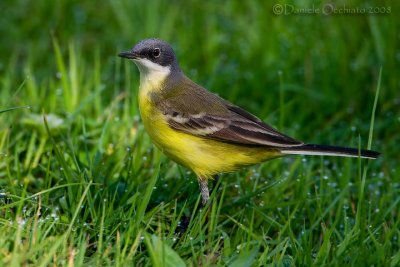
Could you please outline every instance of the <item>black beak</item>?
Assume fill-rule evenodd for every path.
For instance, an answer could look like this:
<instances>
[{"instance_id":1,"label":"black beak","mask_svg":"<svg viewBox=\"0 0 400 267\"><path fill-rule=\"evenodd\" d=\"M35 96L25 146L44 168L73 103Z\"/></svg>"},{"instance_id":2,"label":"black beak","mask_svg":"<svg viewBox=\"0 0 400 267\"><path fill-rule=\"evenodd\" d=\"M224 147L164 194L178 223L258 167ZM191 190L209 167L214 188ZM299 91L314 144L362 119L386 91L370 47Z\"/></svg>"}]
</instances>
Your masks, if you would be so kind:
<instances>
[{"instance_id":1,"label":"black beak","mask_svg":"<svg viewBox=\"0 0 400 267\"><path fill-rule=\"evenodd\" d=\"M134 59L138 58L139 57L138 54L132 51L125 51L120 53L119 52L118 56L123 58Z\"/></svg>"}]
</instances>

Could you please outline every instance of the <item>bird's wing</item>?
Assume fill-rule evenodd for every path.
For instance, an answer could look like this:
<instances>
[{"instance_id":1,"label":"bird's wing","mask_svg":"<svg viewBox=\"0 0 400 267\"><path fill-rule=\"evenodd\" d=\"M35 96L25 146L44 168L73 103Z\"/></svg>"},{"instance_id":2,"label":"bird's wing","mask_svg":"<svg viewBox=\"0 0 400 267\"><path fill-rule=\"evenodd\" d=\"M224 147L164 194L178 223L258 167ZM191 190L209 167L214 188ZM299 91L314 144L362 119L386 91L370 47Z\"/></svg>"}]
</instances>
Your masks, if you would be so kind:
<instances>
[{"instance_id":1,"label":"bird's wing","mask_svg":"<svg viewBox=\"0 0 400 267\"><path fill-rule=\"evenodd\" d=\"M290 147L302 145L303 143L293 139L279 132L270 126L261 121L260 119L246 111L213 94L198 86L192 90L181 90L179 94L165 98L157 104L163 113L170 127L176 130L184 132L193 135L231 143L246 145L257 145L268 146L276 148L285 147Z\"/></svg>"}]
</instances>

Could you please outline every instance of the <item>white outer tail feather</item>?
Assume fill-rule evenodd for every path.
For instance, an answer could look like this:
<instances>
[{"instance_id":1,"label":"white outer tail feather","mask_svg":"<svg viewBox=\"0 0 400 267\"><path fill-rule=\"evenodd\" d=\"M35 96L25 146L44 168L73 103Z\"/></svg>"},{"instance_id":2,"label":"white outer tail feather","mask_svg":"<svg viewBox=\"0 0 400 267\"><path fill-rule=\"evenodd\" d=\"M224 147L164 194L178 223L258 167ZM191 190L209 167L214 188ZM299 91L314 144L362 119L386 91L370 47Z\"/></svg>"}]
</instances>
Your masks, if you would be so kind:
<instances>
[{"instance_id":1,"label":"white outer tail feather","mask_svg":"<svg viewBox=\"0 0 400 267\"><path fill-rule=\"evenodd\" d=\"M353 155L346 154L334 152L330 152L314 151L303 150L293 151L289 150L285 150L280 152L284 153L282 154L299 155L306 155L325 156L333 156L346 157L350 157L359 158L357 157L372 159L376 159L376 157L369 156Z\"/></svg>"},{"instance_id":2,"label":"white outer tail feather","mask_svg":"<svg viewBox=\"0 0 400 267\"><path fill-rule=\"evenodd\" d=\"M297 147L293 147L281 149L281 154L298 155L309 155L328 156L351 157L356 158L360 157L370 159L376 159L379 155L379 153L374 151L368 150L359 150L355 148L339 147L335 146L315 145L311 144L308 144Z\"/></svg>"}]
</instances>

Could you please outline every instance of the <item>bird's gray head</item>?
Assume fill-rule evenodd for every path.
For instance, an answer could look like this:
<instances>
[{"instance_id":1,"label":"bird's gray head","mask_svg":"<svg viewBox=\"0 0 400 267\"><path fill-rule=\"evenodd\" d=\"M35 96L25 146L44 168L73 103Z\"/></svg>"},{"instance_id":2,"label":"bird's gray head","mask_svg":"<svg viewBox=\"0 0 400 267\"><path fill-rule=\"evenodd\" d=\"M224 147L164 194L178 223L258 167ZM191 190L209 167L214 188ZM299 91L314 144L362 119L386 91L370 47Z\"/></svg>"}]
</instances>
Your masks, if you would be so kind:
<instances>
[{"instance_id":1,"label":"bird's gray head","mask_svg":"<svg viewBox=\"0 0 400 267\"><path fill-rule=\"evenodd\" d=\"M136 44L131 50L119 53L118 55L121 57L130 59L134 61L138 67L141 73L149 73L161 71L179 71L179 66L174 52L172 48L169 44L164 41L157 39L151 38L153 39L145 39Z\"/></svg>"}]
</instances>

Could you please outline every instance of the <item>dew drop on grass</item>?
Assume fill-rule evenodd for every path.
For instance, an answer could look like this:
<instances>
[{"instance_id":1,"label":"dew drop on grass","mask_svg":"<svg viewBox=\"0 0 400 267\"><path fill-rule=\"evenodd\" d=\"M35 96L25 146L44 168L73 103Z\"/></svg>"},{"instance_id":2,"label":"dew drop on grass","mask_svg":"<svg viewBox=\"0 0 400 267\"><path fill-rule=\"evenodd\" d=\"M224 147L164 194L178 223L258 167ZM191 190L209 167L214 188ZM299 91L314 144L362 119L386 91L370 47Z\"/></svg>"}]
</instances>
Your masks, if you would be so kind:
<instances>
[{"instance_id":1,"label":"dew drop on grass","mask_svg":"<svg viewBox=\"0 0 400 267\"><path fill-rule=\"evenodd\" d=\"M324 180L328 180L329 177L326 175L324 175L323 178Z\"/></svg>"},{"instance_id":2,"label":"dew drop on grass","mask_svg":"<svg viewBox=\"0 0 400 267\"><path fill-rule=\"evenodd\" d=\"M51 216L56 222L58 219L58 217L55 211L54 210L51 214Z\"/></svg>"},{"instance_id":3,"label":"dew drop on grass","mask_svg":"<svg viewBox=\"0 0 400 267\"><path fill-rule=\"evenodd\" d=\"M315 259L317 257L317 253L316 252L312 252L312 257Z\"/></svg>"},{"instance_id":4,"label":"dew drop on grass","mask_svg":"<svg viewBox=\"0 0 400 267\"><path fill-rule=\"evenodd\" d=\"M327 184L329 185L327 186L333 187L331 188L336 188L337 187L337 183L335 182L331 182Z\"/></svg>"},{"instance_id":5,"label":"dew drop on grass","mask_svg":"<svg viewBox=\"0 0 400 267\"><path fill-rule=\"evenodd\" d=\"M58 95L58 96L62 95L63 91L62 88L57 88L55 91L56 95Z\"/></svg>"},{"instance_id":6,"label":"dew drop on grass","mask_svg":"<svg viewBox=\"0 0 400 267\"><path fill-rule=\"evenodd\" d=\"M17 222L20 227L22 227L26 224L26 220L24 219L19 218L18 220L17 218Z\"/></svg>"},{"instance_id":7,"label":"dew drop on grass","mask_svg":"<svg viewBox=\"0 0 400 267\"><path fill-rule=\"evenodd\" d=\"M141 236L140 239L142 242L144 240L144 236Z\"/></svg>"}]
</instances>

